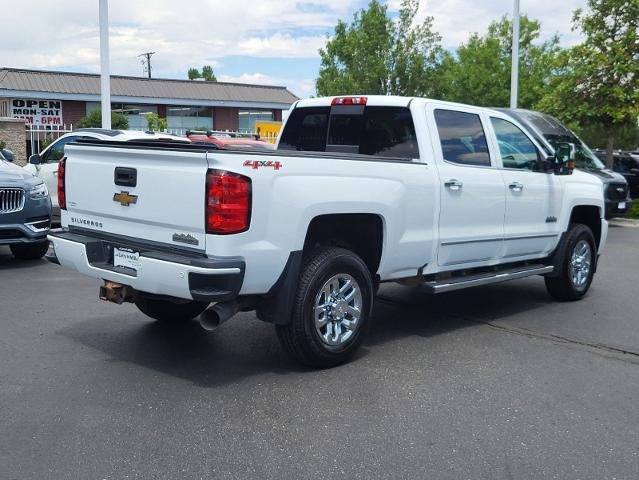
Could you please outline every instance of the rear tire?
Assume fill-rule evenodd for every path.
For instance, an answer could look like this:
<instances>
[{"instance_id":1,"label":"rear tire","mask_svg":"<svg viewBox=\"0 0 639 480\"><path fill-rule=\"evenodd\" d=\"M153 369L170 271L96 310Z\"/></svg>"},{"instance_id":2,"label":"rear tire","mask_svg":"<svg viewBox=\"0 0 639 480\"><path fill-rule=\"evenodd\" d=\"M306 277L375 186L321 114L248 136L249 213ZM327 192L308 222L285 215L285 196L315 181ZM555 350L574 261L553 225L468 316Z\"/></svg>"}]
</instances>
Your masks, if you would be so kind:
<instances>
[{"instance_id":1,"label":"rear tire","mask_svg":"<svg viewBox=\"0 0 639 480\"><path fill-rule=\"evenodd\" d=\"M21 260L34 260L42 258L47 252L49 247L49 241L40 242L31 244L18 244L10 245L10 249L14 257Z\"/></svg>"},{"instance_id":2,"label":"rear tire","mask_svg":"<svg viewBox=\"0 0 639 480\"><path fill-rule=\"evenodd\" d=\"M306 259L302 268L294 301L292 315L289 324L276 326L277 335L284 350L300 362L308 366L324 368L338 365L345 362L351 358L363 340L371 316L374 288L370 272L361 258L352 252L341 248L329 247L315 249Z\"/></svg>"},{"instance_id":3,"label":"rear tire","mask_svg":"<svg viewBox=\"0 0 639 480\"><path fill-rule=\"evenodd\" d=\"M595 238L590 228L582 224L576 224L571 226L566 238L559 275L555 277L545 277L545 282L548 293L554 298L561 301L574 301L583 298L588 291L592 282L596 268L597 252Z\"/></svg>"},{"instance_id":4,"label":"rear tire","mask_svg":"<svg viewBox=\"0 0 639 480\"><path fill-rule=\"evenodd\" d=\"M185 303L176 303L168 300L151 298L142 296L136 296L134 302L138 309L143 313L149 317L162 322L177 322L190 320L198 316L206 309L209 304L201 302L192 301Z\"/></svg>"}]
</instances>

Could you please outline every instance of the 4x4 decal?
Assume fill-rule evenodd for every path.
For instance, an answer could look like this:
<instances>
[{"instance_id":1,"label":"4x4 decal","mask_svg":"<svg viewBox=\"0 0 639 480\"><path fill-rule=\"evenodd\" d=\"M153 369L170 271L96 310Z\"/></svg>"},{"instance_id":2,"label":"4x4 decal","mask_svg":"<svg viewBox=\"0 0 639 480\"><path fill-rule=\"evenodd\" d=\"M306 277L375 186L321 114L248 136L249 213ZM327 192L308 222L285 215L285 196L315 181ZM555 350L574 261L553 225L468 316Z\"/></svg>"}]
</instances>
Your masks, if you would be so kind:
<instances>
[{"instance_id":1,"label":"4x4 decal","mask_svg":"<svg viewBox=\"0 0 639 480\"><path fill-rule=\"evenodd\" d=\"M257 169L261 167L270 167L276 169L274 170L279 170L283 165L278 161L260 161L256 160L254 161L248 160L244 162L244 167L250 167L254 169Z\"/></svg>"}]
</instances>

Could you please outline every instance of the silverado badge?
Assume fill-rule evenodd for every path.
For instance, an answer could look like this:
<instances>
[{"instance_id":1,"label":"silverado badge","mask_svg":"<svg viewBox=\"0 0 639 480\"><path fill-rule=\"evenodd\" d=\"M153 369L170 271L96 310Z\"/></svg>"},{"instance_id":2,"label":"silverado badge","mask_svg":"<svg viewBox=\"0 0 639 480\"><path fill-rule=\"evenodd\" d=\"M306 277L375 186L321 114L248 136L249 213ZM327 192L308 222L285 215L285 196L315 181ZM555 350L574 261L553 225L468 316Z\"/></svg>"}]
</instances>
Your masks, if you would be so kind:
<instances>
[{"instance_id":1,"label":"silverado badge","mask_svg":"<svg viewBox=\"0 0 639 480\"><path fill-rule=\"evenodd\" d=\"M174 233L172 237L173 241L175 242L179 242L197 246L198 244L199 246L199 240L195 237L189 234L184 234Z\"/></svg>"},{"instance_id":2,"label":"silverado badge","mask_svg":"<svg viewBox=\"0 0 639 480\"><path fill-rule=\"evenodd\" d=\"M123 206L128 206L131 204L136 204L137 202L138 196L129 194L126 190L119 193L115 193L113 197L113 201L118 202Z\"/></svg>"}]
</instances>

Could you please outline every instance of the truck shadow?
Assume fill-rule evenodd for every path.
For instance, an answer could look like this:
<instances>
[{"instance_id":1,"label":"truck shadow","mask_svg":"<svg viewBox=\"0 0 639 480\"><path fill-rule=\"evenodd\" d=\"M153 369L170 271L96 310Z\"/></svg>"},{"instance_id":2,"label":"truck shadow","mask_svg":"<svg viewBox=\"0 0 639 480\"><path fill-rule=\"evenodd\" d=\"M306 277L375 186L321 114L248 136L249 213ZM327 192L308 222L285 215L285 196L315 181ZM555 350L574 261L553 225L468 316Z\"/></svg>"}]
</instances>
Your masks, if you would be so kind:
<instances>
[{"instance_id":1,"label":"truck shadow","mask_svg":"<svg viewBox=\"0 0 639 480\"><path fill-rule=\"evenodd\" d=\"M159 322L140 322L142 315L136 312L115 317L100 317L75 323L57 332L76 342L107 354L111 362L126 362L189 381L199 386L211 388L232 384L253 376L263 376L265 382L274 375L321 375L322 371L316 371L299 366L282 351L272 326L257 320L252 313L241 314L212 334L203 331L196 321L179 324L163 324ZM420 288L392 286L382 288L374 310L373 320L367 339L351 363L336 368L356 370L358 362L386 343L399 342L409 336L431 337L463 328L480 328L478 323L500 320L542 307L550 302L542 285L538 288L528 282L515 284L480 288L460 292L433 296L426 295Z\"/></svg>"},{"instance_id":2,"label":"truck shadow","mask_svg":"<svg viewBox=\"0 0 639 480\"><path fill-rule=\"evenodd\" d=\"M397 285L382 286L378 295L371 328L365 346L374 346L413 335L428 337L460 328L471 328L490 322L500 322L506 320L517 323L519 314L532 311L552 303L552 299L547 294L543 283L536 279L528 279L515 282L476 288L436 295L430 295L421 287L405 287Z\"/></svg>"}]
</instances>

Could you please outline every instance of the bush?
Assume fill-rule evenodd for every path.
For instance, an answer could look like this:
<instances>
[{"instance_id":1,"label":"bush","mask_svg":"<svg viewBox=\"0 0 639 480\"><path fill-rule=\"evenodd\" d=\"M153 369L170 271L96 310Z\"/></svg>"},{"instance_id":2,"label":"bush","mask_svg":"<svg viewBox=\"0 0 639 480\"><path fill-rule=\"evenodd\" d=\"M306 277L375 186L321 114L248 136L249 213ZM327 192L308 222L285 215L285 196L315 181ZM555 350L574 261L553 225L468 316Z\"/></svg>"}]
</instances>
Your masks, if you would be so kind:
<instances>
[{"instance_id":1,"label":"bush","mask_svg":"<svg viewBox=\"0 0 639 480\"><path fill-rule=\"evenodd\" d=\"M101 111L99 110L94 110L87 116L83 118L75 124L75 128L102 128ZM111 112L111 119L112 129L123 130L127 130L129 127L127 116L119 112Z\"/></svg>"},{"instance_id":2,"label":"bush","mask_svg":"<svg viewBox=\"0 0 639 480\"><path fill-rule=\"evenodd\" d=\"M635 199L631 204L629 210L627 214L627 218L639 219L639 199Z\"/></svg>"},{"instance_id":3,"label":"bush","mask_svg":"<svg viewBox=\"0 0 639 480\"><path fill-rule=\"evenodd\" d=\"M168 126L167 118L161 118L155 113L150 113L146 115L148 130L151 131L158 131L162 132L167 130Z\"/></svg>"}]
</instances>

